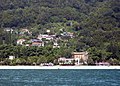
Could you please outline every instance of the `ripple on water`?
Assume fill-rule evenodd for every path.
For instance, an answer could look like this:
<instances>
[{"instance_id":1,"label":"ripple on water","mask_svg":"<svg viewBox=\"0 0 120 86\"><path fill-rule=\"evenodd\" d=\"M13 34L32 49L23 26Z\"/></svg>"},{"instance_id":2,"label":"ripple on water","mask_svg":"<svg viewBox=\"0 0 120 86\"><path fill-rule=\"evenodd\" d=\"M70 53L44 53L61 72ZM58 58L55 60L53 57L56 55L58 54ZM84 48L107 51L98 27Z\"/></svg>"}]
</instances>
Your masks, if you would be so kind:
<instances>
[{"instance_id":1,"label":"ripple on water","mask_svg":"<svg viewBox=\"0 0 120 86\"><path fill-rule=\"evenodd\" d=\"M120 71L118 70L0 70L0 86L119 86L120 82L119 83L120 77L119 79L120 75Z\"/></svg>"}]
</instances>

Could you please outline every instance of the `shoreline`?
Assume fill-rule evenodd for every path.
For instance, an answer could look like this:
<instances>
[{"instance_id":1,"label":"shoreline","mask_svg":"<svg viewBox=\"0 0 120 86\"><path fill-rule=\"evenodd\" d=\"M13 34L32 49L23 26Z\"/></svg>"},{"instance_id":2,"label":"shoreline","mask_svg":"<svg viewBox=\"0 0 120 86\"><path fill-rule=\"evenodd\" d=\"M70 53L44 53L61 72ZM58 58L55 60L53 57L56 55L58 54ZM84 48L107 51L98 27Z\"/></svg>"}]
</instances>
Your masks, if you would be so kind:
<instances>
[{"instance_id":1,"label":"shoreline","mask_svg":"<svg viewBox=\"0 0 120 86\"><path fill-rule=\"evenodd\" d=\"M120 66L0 66L0 69L120 69Z\"/></svg>"}]
</instances>

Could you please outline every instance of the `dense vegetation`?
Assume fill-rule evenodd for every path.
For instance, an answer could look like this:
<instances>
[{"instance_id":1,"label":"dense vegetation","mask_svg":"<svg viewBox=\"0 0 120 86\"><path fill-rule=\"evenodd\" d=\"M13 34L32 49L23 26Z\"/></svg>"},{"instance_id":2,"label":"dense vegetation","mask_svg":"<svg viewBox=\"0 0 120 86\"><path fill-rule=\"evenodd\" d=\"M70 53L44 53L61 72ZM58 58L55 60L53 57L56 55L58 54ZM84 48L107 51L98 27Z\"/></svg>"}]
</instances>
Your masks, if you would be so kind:
<instances>
[{"instance_id":1,"label":"dense vegetation","mask_svg":"<svg viewBox=\"0 0 120 86\"><path fill-rule=\"evenodd\" d=\"M118 0L0 0L0 50L0 54L1 60L5 59L6 58L10 55L14 55L19 58L28 61L29 58L33 58L38 60L39 61L43 61L38 59L47 59L48 62L53 62L53 60L61 56L64 56L69 57L71 52L74 51L88 51L90 59L89 60L89 64L91 64L97 61L109 61L114 63L119 64L120 60L120 1ZM56 32L58 36L60 33L60 29L62 29L65 31L73 32L75 34L75 38L73 39L67 39L67 41L63 41L64 45L59 49L54 49L53 50L51 46L42 47L38 48L34 47L26 47L16 46L17 34L13 34L7 33L2 29L7 28L12 28L16 30L20 30L18 29L26 27L30 29L33 33L33 37L40 33L45 33L46 29L50 29L54 35ZM3 45L3 41L5 38L5 45ZM6 44L10 44L11 45L6 45Z\"/></svg>"}]
</instances>

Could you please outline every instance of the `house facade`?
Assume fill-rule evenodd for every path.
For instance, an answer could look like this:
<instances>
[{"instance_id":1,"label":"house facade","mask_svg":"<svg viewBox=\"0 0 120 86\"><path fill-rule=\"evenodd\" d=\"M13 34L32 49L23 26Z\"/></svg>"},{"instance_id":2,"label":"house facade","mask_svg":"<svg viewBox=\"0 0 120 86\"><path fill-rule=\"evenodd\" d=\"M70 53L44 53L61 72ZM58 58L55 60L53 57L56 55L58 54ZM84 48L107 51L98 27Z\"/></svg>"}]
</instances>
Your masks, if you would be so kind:
<instances>
[{"instance_id":1,"label":"house facade","mask_svg":"<svg viewBox=\"0 0 120 86\"><path fill-rule=\"evenodd\" d=\"M75 61L75 65L87 64L88 56L88 52L72 52L72 59L73 57Z\"/></svg>"},{"instance_id":2,"label":"house facade","mask_svg":"<svg viewBox=\"0 0 120 86\"><path fill-rule=\"evenodd\" d=\"M67 58L63 57L58 59L59 66L60 65L80 65L87 64L88 56L88 52L72 52L71 55L72 53L72 57L71 58Z\"/></svg>"},{"instance_id":3,"label":"house facade","mask_svg":"<svg viewBox=\"0 0 120 86\"><path fill-rule=\"evenodd\" d=\"M65 65L63 66L68 65L74 65L74 58L68 58L62 57L58 59L59 65Z\"/></svg>"}]
</instances>

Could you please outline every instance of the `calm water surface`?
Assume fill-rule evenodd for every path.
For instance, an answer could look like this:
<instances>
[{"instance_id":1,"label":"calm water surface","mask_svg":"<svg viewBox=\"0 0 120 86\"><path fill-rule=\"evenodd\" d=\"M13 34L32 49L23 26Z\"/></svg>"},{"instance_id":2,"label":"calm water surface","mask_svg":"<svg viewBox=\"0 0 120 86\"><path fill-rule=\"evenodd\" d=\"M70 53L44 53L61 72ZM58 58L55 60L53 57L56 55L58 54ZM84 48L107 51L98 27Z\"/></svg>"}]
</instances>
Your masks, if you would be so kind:
<instances>
[{"instance_id":1,"label":"calm water surface","mask_svg":"<svg viewBox=\"0 0 120 86\"><path fill-rule=\"evenodd\" d=\"M120 86L120 70L0 70L0 86Z\"/></svg>"}]
</instances>

